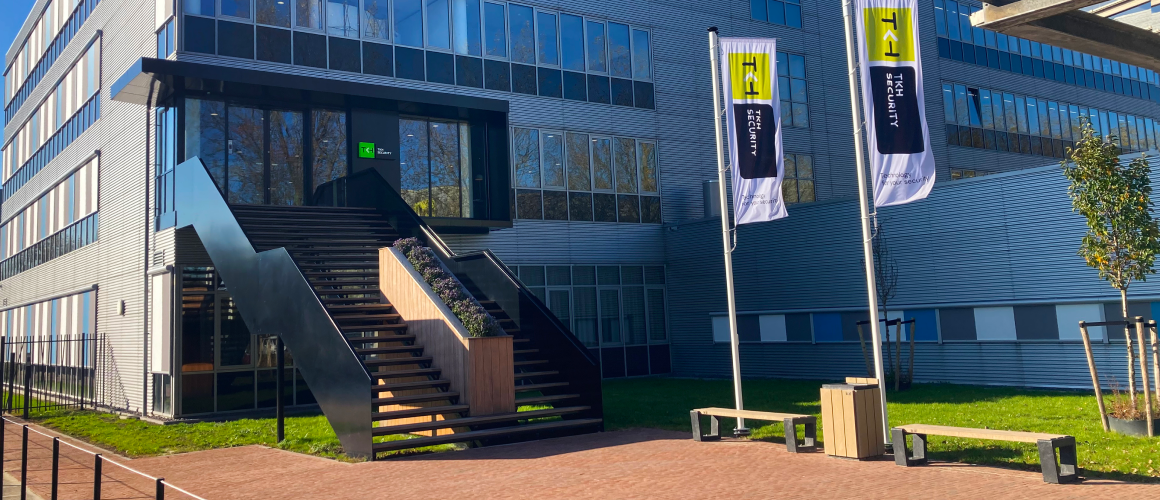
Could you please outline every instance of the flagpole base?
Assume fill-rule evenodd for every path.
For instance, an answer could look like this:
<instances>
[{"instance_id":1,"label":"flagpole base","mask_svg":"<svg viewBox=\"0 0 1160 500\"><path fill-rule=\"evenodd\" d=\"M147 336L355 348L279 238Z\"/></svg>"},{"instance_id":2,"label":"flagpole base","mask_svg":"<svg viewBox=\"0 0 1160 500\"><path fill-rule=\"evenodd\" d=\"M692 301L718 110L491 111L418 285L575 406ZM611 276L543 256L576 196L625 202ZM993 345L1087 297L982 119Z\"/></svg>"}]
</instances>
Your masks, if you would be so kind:
<instances>
[{"instance_id":1,"label":"flagpole base","mask_svg":"<svg viewBox=\"0 0 1160 500\"><path fill-rule=\"evenodd\" d=\"M751 435L751 430L747 428L741 427L743 428L735 428L733 432L733 437L745 437Z\"/></svg>"}]
</instances>

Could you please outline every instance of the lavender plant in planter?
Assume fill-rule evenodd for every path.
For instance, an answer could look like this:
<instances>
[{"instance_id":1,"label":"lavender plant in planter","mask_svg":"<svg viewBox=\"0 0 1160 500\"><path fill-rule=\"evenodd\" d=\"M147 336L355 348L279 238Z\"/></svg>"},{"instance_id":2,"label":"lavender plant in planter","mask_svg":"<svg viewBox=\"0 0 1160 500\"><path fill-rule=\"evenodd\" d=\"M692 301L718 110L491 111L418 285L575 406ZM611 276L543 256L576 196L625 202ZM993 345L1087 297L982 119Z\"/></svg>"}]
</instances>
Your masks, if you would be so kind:
<instances>
[{"instance_id":1,"label":"lavender plant in planter","mask_svg":"<svg viewBox=\"0 0 1160 500\"><path fill-rule=\"evenodd\" d=\"M405 256L415 269L462 323L471 337L488 337L505 335L498 322L486 311L454 276L446 270L430 248L425 247L415 238L398 239L393 246Z\"/></svg>"}]
</instances>

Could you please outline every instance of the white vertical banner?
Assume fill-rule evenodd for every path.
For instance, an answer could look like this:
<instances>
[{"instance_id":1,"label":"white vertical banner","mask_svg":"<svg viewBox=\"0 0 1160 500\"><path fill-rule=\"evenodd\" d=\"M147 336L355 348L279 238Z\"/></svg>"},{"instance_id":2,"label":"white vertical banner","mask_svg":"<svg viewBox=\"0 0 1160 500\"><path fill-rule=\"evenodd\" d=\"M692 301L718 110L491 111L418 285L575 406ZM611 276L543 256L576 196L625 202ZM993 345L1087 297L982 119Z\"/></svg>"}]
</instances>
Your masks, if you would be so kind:
<instances>
[{"instance_id":1,"label":"white vertical banner","mask_svg":"<svg viewBox=\"0 0 1160 500\"><path fill-rule=\"evenodd\" d=\"M869 151L871 177L876 207L904 204L926 198L935 182L935 167L925 113L924 95L918 32L918 0L855 0L854 24L857 28L858 51Z\"/></svg>"},{"instance_id":2,"label":"white vertical banner","mask_svg":"<svg viewBox=\"0 0 1160 500\"><path fill-rule=\"evenodd\" d=\"M782 150L782 134L778 82L776 72L776 39L720 38L720 58L731 170L735 221L737 225L785 218L787 214L781 191L784 168Z\"/></svg>"}]
</instances>

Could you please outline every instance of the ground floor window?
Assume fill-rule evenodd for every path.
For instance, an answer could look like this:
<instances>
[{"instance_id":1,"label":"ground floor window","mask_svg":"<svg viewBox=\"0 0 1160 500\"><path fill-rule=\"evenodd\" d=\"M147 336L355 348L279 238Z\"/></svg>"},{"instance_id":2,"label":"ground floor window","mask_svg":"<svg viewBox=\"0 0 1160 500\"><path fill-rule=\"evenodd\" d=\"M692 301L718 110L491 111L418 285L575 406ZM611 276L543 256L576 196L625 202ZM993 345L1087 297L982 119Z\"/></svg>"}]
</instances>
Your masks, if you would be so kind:
<instances>
[{"instance_id":1,"label":"ground floor window","mask_svg":"<svg viewBox=\"0 0 1160 500\"><path fill-rule=\"evenodd\" d=\"M602 359L605 376L639 375L668 372L668 337L665 270L664 266L613 265L522 265L515 268L521 281L563 322L568 325L579 340Z\"/></svg>"},{"instance_id":2,"label":"ground floor window","mask_svg":"<svg viewBox=\"0 0 1160 500\"><path fill-rule=\"evenodd\" d=\"M220 412L251 410L274 407L276 402L276 337L269 335L252 335L247 328L234 302L212 267L187 267L182 268L181 310L178 322L180 371L180 414L184 416ZM293 356L287 351L284 397L288 405L315 404L314 398L298 370L294 369Z\"/></svg>"},{"instance_id":3,"label":"ground floor window","mask_svg":"<svg viewBox=\"0 0 1160 500\"><path fill-rule=\"evenodd\" d=\"M400 194L420 216L468 218L472 216L471 126L465 122L431 120L424 118L400 118Z\"/></svg>"}]
</instances>

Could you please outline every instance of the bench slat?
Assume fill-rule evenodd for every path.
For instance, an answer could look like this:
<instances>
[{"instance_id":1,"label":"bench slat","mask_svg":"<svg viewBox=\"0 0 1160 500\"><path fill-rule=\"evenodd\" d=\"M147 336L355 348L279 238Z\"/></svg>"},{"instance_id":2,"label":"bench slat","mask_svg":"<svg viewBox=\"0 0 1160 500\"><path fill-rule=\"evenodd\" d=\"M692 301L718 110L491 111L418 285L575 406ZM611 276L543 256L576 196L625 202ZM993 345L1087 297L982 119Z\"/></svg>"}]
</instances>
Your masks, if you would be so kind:
<instances>
[{"instance_id":1,"label":"bench slat","mask_svg":"<svg viewBox=\"0 0 1160 500\"><path fill-rule=\"evenodd\" d=\"M1048 440L1068 437L1065 435L1003 430L967 428L960 427L920 424L910 424L896 427L910 434L919 434L1004 441L1015 442L1036 443L1040 440Z\"/></svg>"},{"instance_id":2,"label":"bench slat","mask_svg":"<svg viewBox=\"0 0 1160 500\"><path fill-rule=\"evenodd\" d=\"M740 410L725 408L721 408L711 407L695 410L703 415L711 415L721 417L737 417L756 420L779 421L789 418L796 418L809 417L809 415L768 412L755 411L749 410Z\"/></svg>"}]
</instances>

